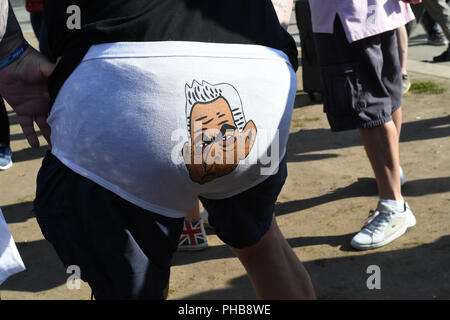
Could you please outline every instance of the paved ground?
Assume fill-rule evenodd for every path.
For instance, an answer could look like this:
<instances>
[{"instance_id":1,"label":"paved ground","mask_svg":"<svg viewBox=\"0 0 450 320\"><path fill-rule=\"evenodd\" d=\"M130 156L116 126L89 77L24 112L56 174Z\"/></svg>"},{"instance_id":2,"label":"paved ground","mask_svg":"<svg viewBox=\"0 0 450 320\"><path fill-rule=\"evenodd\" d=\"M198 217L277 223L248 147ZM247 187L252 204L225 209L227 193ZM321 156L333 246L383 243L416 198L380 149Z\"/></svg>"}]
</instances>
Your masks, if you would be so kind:
<instances>
[{"instance_id":1,"label":"paved ground","mask_svg":"<svg viewBox=\"0 0 450 320\"><path fill-rule=\"evenodd\" d=\"M404 98L404 122L401 141L402 164L408 180L402 191L417 217L418 225L401 238L386 247L365 252L354 251L349 245L350 239L358 230L377 200L375 181L357 132L330 133L321 105L311 103L299 83L288 148L288 164L289 176L276 207L277 220L284 235L311 275L318 297L322 299L450 299L450 160L450 120L448 104L450 97L450 72L442 65L443 74L436 78L426 67L411 72L411 81L431 81L448 90L438 95L409 93ZM2 299L90 299L90 291L85 283L77 290L69 290L66 285L68 275L50 245L43 238L31 209L35 190L35 178L43 155L48 148L41 137L42 147L35 150L29 148L19 128L16 115L9 108L14 166L10 169L0 173L0 205L28 270L9 278L0 288ZM255 299L250 283L242 266L223 243L209 230L209 248L201 252L177 252L174 258L169 299ZM366 285L367 268L372 265L380 266L381 273L381 290L369 290ZM33 45L37 42L30 32L25 35ZM428 65L420 60L410 60L418 65ZM290 30L295 35L295 26L291 25ZM301 68L297 76L301 80Z\"/></svg>"}]
</instances>

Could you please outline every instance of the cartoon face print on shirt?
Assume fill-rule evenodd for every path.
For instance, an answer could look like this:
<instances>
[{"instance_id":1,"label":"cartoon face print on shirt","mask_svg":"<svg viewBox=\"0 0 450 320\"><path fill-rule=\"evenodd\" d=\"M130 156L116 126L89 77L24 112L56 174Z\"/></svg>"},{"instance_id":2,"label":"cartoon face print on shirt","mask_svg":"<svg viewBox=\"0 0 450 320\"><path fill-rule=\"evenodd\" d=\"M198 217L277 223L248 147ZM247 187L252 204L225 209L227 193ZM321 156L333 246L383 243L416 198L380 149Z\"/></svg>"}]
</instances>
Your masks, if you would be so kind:
<instances>
[{"instance_id":1,"label":"cartoon face print on shirt","mask_svg":"<svg viewBox=\"0 0 450 320\"><path fill-rule=\"evenodd\" d=\"M236 89L227 83L212 85L203 80L201 84L194 80L191 86L185 85L187 126L189 140L183 146L182 154L191 179L195 182L202 184L206 183L229 174L237 167L239 162L247 157L253 146L257 135L257 130L253 121L246 121L240 97Z\"/></svg>"}]
</instances>

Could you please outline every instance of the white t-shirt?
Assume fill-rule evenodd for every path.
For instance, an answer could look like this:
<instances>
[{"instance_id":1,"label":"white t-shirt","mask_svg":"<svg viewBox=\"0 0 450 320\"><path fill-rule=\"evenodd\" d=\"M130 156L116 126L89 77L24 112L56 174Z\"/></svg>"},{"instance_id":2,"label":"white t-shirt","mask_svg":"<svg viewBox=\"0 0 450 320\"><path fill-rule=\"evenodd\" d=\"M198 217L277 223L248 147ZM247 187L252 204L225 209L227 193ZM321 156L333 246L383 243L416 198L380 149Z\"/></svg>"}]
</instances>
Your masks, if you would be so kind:
<instances>
[{"instance_id":1,"label":"white t-shirt","mask_svg":"<svg viewBox=\"0 0 450 320\"><path fill-rule=\"evenodd\" d=\"M70 168L142 208L170 217L183 217L199 195L208 198L226 198L246 190L259 183L275 172L285 153L296 89L296 76L286 55L281 51L257 45L175 42L134 42L94 45L60 90L48 120L52 130L52 153Z\"/></svg>"}]
</instances>

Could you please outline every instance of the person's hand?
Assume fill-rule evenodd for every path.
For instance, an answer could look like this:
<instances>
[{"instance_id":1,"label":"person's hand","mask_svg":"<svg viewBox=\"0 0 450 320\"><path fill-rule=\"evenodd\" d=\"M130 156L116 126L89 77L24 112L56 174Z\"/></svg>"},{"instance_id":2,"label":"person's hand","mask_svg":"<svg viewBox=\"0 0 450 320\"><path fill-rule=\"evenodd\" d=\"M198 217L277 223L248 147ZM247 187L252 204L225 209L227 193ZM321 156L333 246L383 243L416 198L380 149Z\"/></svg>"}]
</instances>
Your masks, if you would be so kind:
<instances>
[{"instance_id":1,"label":"person's hand","mask_svg":"<svg viewBox=\"0 0 450 320\"><path fill-rule=\"evenodd\" d=\"M14 110L17 114L19 123L30 145L35 148L39 147L39 141L34 128L34 121L38 126L42 134L50 145L50 128L46 121L50 109L47 82L56 65L52 63L43 55L30 46L17 61L0 70L0 93Z\"/></svg>"}]
</instances>

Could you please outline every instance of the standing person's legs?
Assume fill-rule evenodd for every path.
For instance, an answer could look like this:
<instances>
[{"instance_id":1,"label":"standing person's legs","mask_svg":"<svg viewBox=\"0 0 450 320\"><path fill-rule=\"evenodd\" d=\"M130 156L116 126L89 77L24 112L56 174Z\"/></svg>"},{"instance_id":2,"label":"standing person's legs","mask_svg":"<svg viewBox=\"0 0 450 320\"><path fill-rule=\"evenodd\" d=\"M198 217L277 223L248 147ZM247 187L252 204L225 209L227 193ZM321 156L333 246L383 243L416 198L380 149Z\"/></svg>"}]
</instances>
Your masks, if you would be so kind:
<instances>
[{"instance_id":1,"label":"standing person's legs","mask_svg":"<svg viewBox=\"0 0 450 320\"><path fill-rule=\"evenodd\" d=\"M448 44L448 41L446 39L444 34L439 30L439 26L429 14L426 10L422 20L422 24L427 34L427 43L431 45L439 46L443 46Z\"/></svg>"},{"instance_id":2,"label":"standing person's legs","mask_svg":"<svg viewBox=\"0 0 450 320\"><path fill-rule=\"evenodd\" d=\"M433 19L427 11L425 11L425 12L422 19L422 24L425 30L428 35L432 34L436 34L438 31L438 26L434 19Z\"/></svg>"},{"instance_id":3,"label":"standing person's legs","mask_svg":"<svg viewBox=\"0 0 450 320\"><path fill-rule=\"evenodd\" d=\"M334 35L316 34L317 44L320 54L324 83L326 90L324 109L327 115L332 130L339 131L359 128L364 146L375 175L380 197L376 211L369 218L363 228L352 240L352 245L359 249L368 249L384 245L400 236L415 223L412 213L402 197L400 179L399 136L401 129L401 71L395 30L387 32L349 44L339 20L336 21ZM391 226L388 231L385 226Z\"/></svg>"},{"instance_id":4,"label":"standing person's legs","mask_svg":"<svg viewBox=\"0 0 450 320\"><path fill-rule=\"evenodd\" d=\"M405 180L401 173L399 154L399 138L401 130L402 120L400 82L397 77L401 72L400 68L399 57L397 53L395 34L386 33L379 35L380 41L381 55L372 56L375 65L380 64L381 68L380 80L391 98L390 105L392 121L388 121L379 126L360 129L365 149L375 174L380 198L376 211L370 214L366 223L358 234L352 239L351 245L358 249L367 249L379 247L385 245L404 234L409 228L415 225L415 218L407 203L403 199L401 191L401 185Z\"/></svg>"},{"instance_id":5,"label":"standing person's legs","mask_svg":"<svg viewBox=\"0 0 450 320\"><path fill-rule=\"evenodd\" d=\"M424 6L430 15L441 27L448 41L450 41L450 8L445 0L424 0L423 3ZM434 62L441 62L450 61L450 43L447 49L440 55L433 58Z\"/></svg>"},{"instance_id":6,"label":"standing person's legs","mask_svg":"<svg viewBox=\"0 0 450 320\"><path fill-rule=\"evenodd\" d=\"M419 3L421 4L411 4L411 8L414 14L415 18L415 20L413 20L406 24L406 28L408 35L412 35L411 34L414 30L416 27L418 23L420 23L423 17L425 10L423 3Z\"/></svg>"},{"instance_id":7,"label":"standing person's legs","mask_svg":"<svg viewBox=\"0 0 450 320\"><path fill-rule=\"evenodd\" d=\"M393 109L391 115L392 119L397 131L397 144L399 144L402 124L402 95L399 91L398 87L400 80L397 80L397 74L401 72L403 75L401 56L395 55L396 50L395 46L398 46L401 41L397 39L397 43L392 37L386 36L382 36L383 58L383 66L382 77L384 85L391 96L391 102ZM402 185L407 182L402 169L399 165L400 177L400 184ZM404 83L404 77L402 74L402 86ZM406 44L408 41L406 38Z\"/></svg>"},{"instance_id":8,"label":"standing person's legs","mask_svg":"<svg viewBox=\"0 0 450 320\"><path fill-rule=\"evenodd\" d=\"M423 0L424 7L430 15L441 27L448 40L450 40L450 8L448 4L445 0Z\"/></svg>"},{"instance_id":9,"label":"standing person's legs","mask_svg":"<svg viewBox=\"0 0 450 320\"><path fill-rule=\"evenodd\" d=\"M402 40L395 41L395 35L391 36L388 33L380 35L381 55L372 57L373 62L379 60L378 62L382 69L380 77L386 90L391 98L390 103L392 107L391 114L392 120L375 127L360 129L361 134L364 146L369 159L375 174L379 193L381 199L390 200L402 200L400 176L399 141L399 137L401 130L402 121L401 96L399 89L400 81L396 80L396 74L402 72L402 63L401 56L396 55L398 43Z\"/></svg>"}]
</instances>

